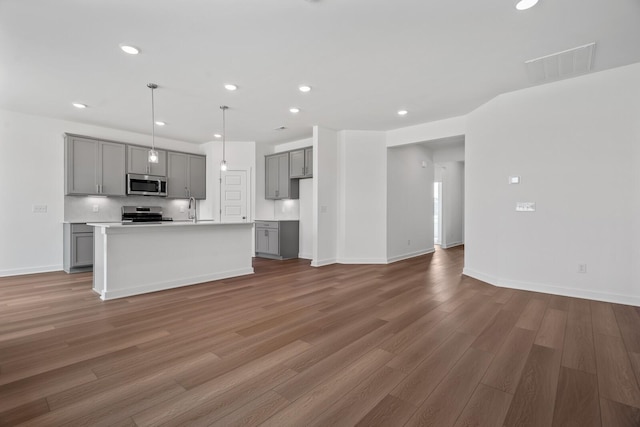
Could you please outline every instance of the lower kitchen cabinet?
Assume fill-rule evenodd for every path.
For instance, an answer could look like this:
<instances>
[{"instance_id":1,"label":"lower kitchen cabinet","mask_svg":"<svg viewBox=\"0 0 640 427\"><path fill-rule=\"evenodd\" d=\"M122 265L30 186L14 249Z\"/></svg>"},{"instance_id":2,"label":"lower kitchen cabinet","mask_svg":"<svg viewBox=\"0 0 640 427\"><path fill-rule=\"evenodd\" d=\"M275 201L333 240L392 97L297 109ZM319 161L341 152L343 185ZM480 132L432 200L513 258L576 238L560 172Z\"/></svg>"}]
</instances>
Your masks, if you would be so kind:
<instances>
[{"instance_id":1,"label":"lower kitchen cabinet","mask_svg":"<svg viewBox=\"0 0 640 427\"><path fill-rule=\"evenodd\" d=\"M63 268L65 272L72 273L88 271L92 271L93 267L93 252L94 246L93 227L82 223L65 223L63 229Z\"/></svg>"},{"instance_id":2,"label":"lower kitchen cabinet","mask_svg":"<svg viewBox=\"0 0 640 427\"><path fill-rule=\"evenodd\" d=\"M266 258L277 259L281 260L284 259L297 258L299 249L299 220L282 220L280 221L255 221L255 227L256 237L255 241L256 249L256 256Z\"/></svg>"}]
</instances>

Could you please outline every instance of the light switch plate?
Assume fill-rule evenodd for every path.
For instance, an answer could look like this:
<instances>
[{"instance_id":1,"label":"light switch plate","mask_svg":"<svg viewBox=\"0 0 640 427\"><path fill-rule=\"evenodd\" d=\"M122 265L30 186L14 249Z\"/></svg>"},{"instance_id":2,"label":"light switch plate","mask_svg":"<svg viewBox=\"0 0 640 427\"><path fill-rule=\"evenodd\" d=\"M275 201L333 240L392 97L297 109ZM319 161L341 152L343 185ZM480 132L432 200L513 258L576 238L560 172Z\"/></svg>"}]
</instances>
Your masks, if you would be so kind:
<instances>
[{"instance_id":1,"label":"light switch plate","mask_svg":"<svg viewBox=\"0 0 640 427\"><path fill-rule=\"evenodd\" d=\"M509 176L509 184L519 184L520 182L520 176Z\"/></svg>"},{"instance_id":2,"label":"light switch plate","mask_svg":"<svg viewBox=\"0 0 640 427\"><path fill-rule=\"evenodd\" d=\"M47 213L47 205L33 205L32 210L33 213Z\"/></svg>"},{"instance_id":3,"label":"light switch plate","mask_svg":"<svg viewBox=\"0 0 640 427\"><path fill-rule=\"evenodd\" d=\"M536 206L535 202L517 202L516 207L516 211L521 212L532 212L536 211Z\"/></svg>"}]
</instances>

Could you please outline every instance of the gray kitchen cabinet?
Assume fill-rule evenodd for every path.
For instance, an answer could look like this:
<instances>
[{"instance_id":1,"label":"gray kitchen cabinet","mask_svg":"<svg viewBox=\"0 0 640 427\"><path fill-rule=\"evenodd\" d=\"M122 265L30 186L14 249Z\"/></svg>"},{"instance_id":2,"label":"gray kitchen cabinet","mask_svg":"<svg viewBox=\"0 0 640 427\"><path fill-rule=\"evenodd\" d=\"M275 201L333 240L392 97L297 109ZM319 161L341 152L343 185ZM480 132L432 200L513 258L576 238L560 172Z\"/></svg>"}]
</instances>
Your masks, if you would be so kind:
<instances>
[{"instance_id":1,"label":"gray kitchen cabinet","mask_svg":"<svg viewBox=\"0 0 640 427\"><path fill-rule=\"evenodd\" d=\"M93 265L93 254L94 246L93 227L87 225L83 223L65 223L63 227L63 268L66 273L73 273L87 271L92 271Z\"/></svg>"},{"instance_id":2,"label":"gray kitchen cabinet","mask_svg":"<svg viewBox=\"0 0 640 427\"><path fill-rule=\"evenodd\" d=\"M283 199L295 199L299 198L299 185L298 181L294 179L290 179L289 170L289 152L265 156L265 198L274 200Z\"/></svg>"},{"instance_id":3,"label":"gray kitchen cabinet","mask_svg":"<svg viewBox=\"0 0 640 427\"><path fill-rule=\"evenodd\" d=\"M189 185L189 191L191 196L197 199L206 199L206 157L200 156L188 155Z\"/></svg>"},{"instance_id":4,"label":"gray kitchen cabinet","mask_svg":"<svg viewBox=\"0 0 640 427\"><path fill-rule=\"evenodd\" d=\"M125 167L126 151L124 144L94 139L67 134L65 138L65 195L87 195L126 196L125 179L126 171Z\"/></svg>"},{"instance_id":5,"label":"gray kitchen cabinet","mask_svg":"<svg viewBox=\"0 0 640 427\"><path fill-rule=\"evenodd\" d=\"M166 176L167 174L167 152L163 150L156 150L158 153L159 159L158 163L148 163L148 155L150 148L137 146L127 145L127 173L132 173L145 175Z\"/></svg>"},{"instance_id":6,"label":"gray kitchen cabinet","mask_svg":"<svg viewBox=\"0 0 640 427\"><path fill-rule=\"evenodd\" d=\"M282 260L283 259L297 258L299 249L299 221L295 220L283 220L279 221L255 221L256 243L256 256L259 257Z\"/></svg>"},{"instance_id":7,"label":"gray kitchen cabinet","mask_svg":"<svg viewBox=\"0 0 640 427\"><path fill-rule=\"evenodd\" d=\"M290 178L309 178L313 176L312 164L313 162L313 147L308 147L303 149L291 151L289 154L290 162Z\"/></svg>"},{"instance_id":8,"label":"gray kitchen cabinet","mask_svg":"<svg viewBox=\"0 0 640 427\"><path fill-rule=\"evenodd\" d=\"M175 152L168 152L167 197L172 198L186 198L193 197L197 199L206 199L206 157L202 156Z\"/></svg>"},{"instance_id":9,"label":"gray kitchen cabinet","mask_svg":"<svg viewBox=\"0 0 640 427\"><path fill-rule=\"evenodd\" d=\"M305 178L313 177L313 147L308 147L304 149L305 153Z\"/></svg>"}]
</instances>

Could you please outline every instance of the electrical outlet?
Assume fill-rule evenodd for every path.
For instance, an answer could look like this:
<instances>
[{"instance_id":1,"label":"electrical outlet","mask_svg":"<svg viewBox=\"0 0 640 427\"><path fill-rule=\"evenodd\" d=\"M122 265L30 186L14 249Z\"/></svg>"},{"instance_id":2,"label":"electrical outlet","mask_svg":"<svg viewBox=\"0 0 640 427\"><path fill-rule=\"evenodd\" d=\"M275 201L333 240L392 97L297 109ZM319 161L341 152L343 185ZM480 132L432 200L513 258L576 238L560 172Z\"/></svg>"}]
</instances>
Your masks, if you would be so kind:
<instances>
[{"instance_id":1,"label":"electrical outlet","mask_svg":"<svg viewBox=\"0 0 640 427\"><path fill-rule=\"evenodd\" d=\"M587 273L587 264L578 264L578 273Z\"/></svg>"},{"instance_id":2,"label":"electrical outlet","mask_svg":"<svg viewBox=\"0 0 640 427\"><path fill-rule=\"evenodd\" d=\"M185 206L181 205L179 209L180 212L183 213L185 212Z\"/></svg>"},{"instance_id":3,"label":"electrical outlet","mask_svg":"<svg viewBox=\"0 0 640 427\"><path fill-rule=\"evenodd\" d=\"M32 212L35 213L47 213L47 205L33 205L32 208Z\"/></svg>"},{"instance_id":4,"label":"electrical outlet","mask_svg":"<svg viewBox=\"0 0 640 427\"><path fill-rule=\"evenodd\" d=\"M92 210L95 214L95 212L99 212L99 205L94 205L92 206Z\"/></svg>"},{"instance_id":5,"label":"electrical outlet","mask_svg":"<svg viewBox=\"0 0 640 427\"><path fill-rule=\"evenodd\" d=\"M536 211L536 206L535 202L517 202L516 205L516 211L521 212L532 212Z\"/></svg>"},{"instance_id":6,"label":"electrical outlet","mask_svg":"<svg viewBox=\"0 0 640 427\"><path fill-rule=\"evenodd\" d=\"M411 240L407 240L407 245L410 246L411 244Z\"/></svg>"}]
</instances>

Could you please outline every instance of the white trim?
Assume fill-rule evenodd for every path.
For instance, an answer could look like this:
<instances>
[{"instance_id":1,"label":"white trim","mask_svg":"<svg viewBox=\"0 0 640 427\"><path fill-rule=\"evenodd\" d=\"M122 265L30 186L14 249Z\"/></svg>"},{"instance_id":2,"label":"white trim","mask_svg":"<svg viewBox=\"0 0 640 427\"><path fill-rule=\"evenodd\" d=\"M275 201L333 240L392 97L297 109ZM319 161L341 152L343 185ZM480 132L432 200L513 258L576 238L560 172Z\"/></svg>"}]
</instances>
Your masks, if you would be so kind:
<instances>
[{"instance_id":1,"label":"white trim","mask_svg":"<svg viewBox=\"0 0 640 427\"><path fill-rule=\"evenodd\" d=\"M253 268L249 268L220 272L215 274L199 276L149 284L142 286L120 290L108 291L103 291L100 298L103 300L108 300L159 291L171 289L186 286L200 284L207 282L234 277L253 274L254 272Z\"/></svg>"},{"instance_id":2,"label":"white trim","mask_svg":"<svg viewBox=\"0 0 640 427\"><path fill-rule=\"evenodd\" d=\"M387 259L387 263L392 263L424 255L428 254L433 253L435 252L435 248L432 248L424 250L401 255L388 258Z\"/></svg>"},{"instance_id":3,"label":"white trim","mask_svg":"<svg viewBox=\"0 0 640 427\"><path fill-rule=\"evenodd\" d=\"M449 242L445 247L444 245L440 245L442 249L447 249L452 248L458 246L464 245L464 242L460 241L458 242L454 242L449 244Z\"/></svg>"},{"instance_id":4,"label":"white trim","mask_svg":"<svg viewBox=\"0 0 640 427\"><path fill-rule=\"evenodd\" d=\"M474 278L498 287L509 288L550 294L578 298L621 304L628 305L640 306L640 297L636 296L602 292L574 288L545 284L504 279L482 273L466 267L463 270L463 274Z\"/></svg>"},{"instance_id":5,"label":"white trim","mask_svg":"<svg viewBox=\"0 0 640 427\"><path fill-rule=\"evenodd\" d=\"M328 265L335 264L336 263L336 259L324 259L326 260L322 260L316 261L317 260L312 260L311 265L313 267L320 267Z\"/></svg>"},{"instance_id":6,"label":"white trim","mask_svg":"<svg viewBox=\"0 0 640 427\"><path fill-rule=\"evenodd\" d=\"M300 254L299 253L298 258L310 260L314 259L312 254Z\"/></svg>"},{"instance_id":7,"label":"white trim","mask_svg":"<svg viewBox=\"0 0 640 427\"><path fill-rule=\"evenodd\" d=\"M42 273L49 272L60 271L64 270L62 264L57 265L44 266L15 269L0 270L0 277L5 277L23 275Z\"/></svg>"},{"instance_id":8,"label":"white trim","mask_svg":"<svg viewBox=\"0 0 640 427\"><path fill-rule=\"evenodd\" d=\"M336 261L340 264L387 264L387 260L384 258L341 258Z\"/></svg>"}]
</instances>

